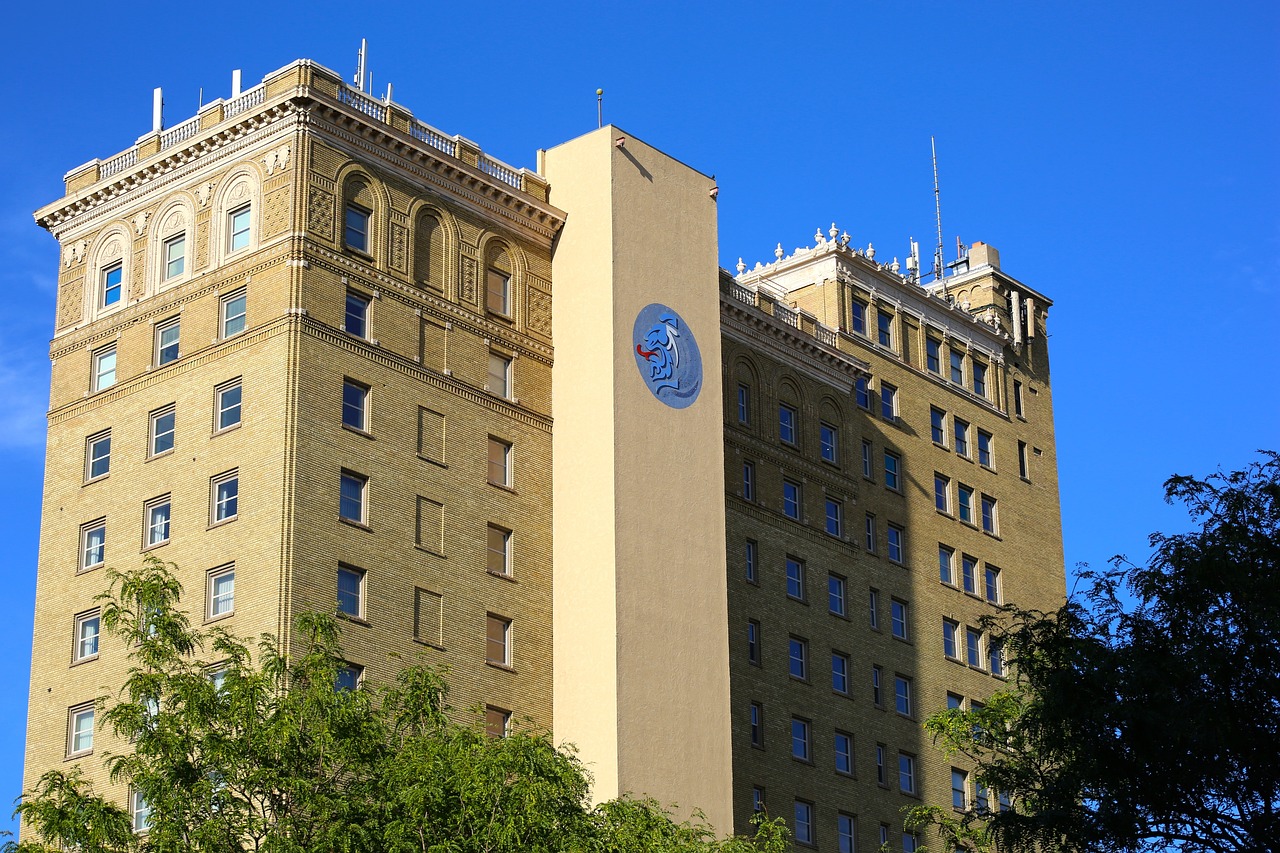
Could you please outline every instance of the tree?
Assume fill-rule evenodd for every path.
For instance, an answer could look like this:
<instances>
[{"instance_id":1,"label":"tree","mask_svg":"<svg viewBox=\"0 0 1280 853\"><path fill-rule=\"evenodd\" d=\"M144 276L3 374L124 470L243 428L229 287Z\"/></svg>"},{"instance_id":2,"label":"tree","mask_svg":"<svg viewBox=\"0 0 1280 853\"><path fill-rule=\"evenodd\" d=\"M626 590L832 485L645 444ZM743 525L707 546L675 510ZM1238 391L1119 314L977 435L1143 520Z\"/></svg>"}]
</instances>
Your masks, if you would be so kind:
<instances>
[{"instance_id":1,"label":"tree","mask_svg":"<svg viewBox=\"0 0 1280 853\"><path fill-rule=\"evenodd\" d=\"M994 813L929 806L908 810L909 825L936 827L946 844L1009 851L1274 851L1280 844L1280 479L1280 455L1264 451L1262 460L1235 472L1200 479L1176 475L1165 483L1166 501L1185 503L1196 528L1186 534L1150 536L1154 556L1145 567L1116 556L1107 571L1084 573L1086 591L1051 614L1011 607L985 626L1001 635L1017 676L1014 685L977 710L950 710L931 717L925 726L947 755L966 755L978 784L1009 797L1011 809L992 804ZM1126 604L1120 592L1127 588L1135 603Z\"/></svg>"},{"instance_id":2,"label":"tree","mask_svg":"<svg viewBox=\"0 0 1280 853\"><path fill-rule=\"evenodd\" d=\"M780 852L788 847L782 821L761 821L755 838L719 839L702 823L675 823L655 801L621 799L590 809L588 776L572 751L557 749L546 733L518 727L505 738L488 737L481 717L469 726L451 720L445 680L429 666L406 666L392 685L340 689L344 666L337 620L330 614L305 613L297 619L297 656L284 655L276 638L265 635L252 645L224 630L194 628L180 606L181 588L170 565L150 556L136 571L109 573L110 587L101 597L103 628L131 650L129 672L117 696L98 700L99 720L129 747L104 759L110 778L131 790L129 810L98 795L78 769L48 771L17 806L27 828L22 841L6 843L5 853L48 853L70 849L91 853L237 853L386 852L451 853L533 851L713 853Z\"/></svg>"}]
</instances>

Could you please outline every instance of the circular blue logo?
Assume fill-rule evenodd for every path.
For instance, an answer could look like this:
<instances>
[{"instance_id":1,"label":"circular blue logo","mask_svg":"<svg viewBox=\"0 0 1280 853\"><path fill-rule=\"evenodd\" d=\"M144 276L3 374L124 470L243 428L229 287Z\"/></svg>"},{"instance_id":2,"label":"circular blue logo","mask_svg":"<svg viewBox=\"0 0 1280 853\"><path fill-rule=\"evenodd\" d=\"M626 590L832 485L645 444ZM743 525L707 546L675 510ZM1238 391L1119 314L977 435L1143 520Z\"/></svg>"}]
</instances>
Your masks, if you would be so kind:
<instances>
[{"instance_id":1,"label":"circular blue logo","mask_svg":"<svg viewBox=\"0 0 1280 853\"><path fill-rule=\"evenodd\" d=\"M661 402L673 408L680 409L690 406L698 397L702 383L702 363L699 349L692 332L674 309L659 303L652 303L641 309L636 318L633 330L634 352L639 372L652 394Z\"/></svg>"}]
</instances>

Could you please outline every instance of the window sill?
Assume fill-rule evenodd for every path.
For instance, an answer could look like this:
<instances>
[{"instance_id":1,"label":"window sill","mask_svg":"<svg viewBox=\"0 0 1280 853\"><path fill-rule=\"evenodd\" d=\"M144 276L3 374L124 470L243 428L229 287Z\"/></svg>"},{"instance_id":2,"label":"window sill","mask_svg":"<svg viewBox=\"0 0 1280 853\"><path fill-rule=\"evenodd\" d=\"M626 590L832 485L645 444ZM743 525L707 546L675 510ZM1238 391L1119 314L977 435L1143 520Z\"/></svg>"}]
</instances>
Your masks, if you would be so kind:
<instances>
[{"instance_id":1,"label":"window sill","mask_svg":"<svg viewBox=\"0 0 1280 853\"><path fill-rule=\"evenodd\" d=\"M238 520L238 515L234 516L231 516L227 518L216 521L208 525L206 529L207 531L216 529L217 528L225 526Z\"/></svg>"},{"instance_id":2,"label":"window sill","mask_svg":"<svg viewBox=\"0 0 1280 853\"><path fill-rule=\"evenodd\" d=\"M169 544L171 540L167 539L166 540L152 544L146 545L142 548L140 553L145 553L165 546Z\"/></svg>"},{"instance_id":3,"label":"window sill","mask_svg":"<svg viewBox=\"0 0 1280 853\"><path fill-rule=\"evenodd\" d=\"M438 643L435 643L418 637L414 637L412 642L443 652L447 651L446 647Z\"/></svg>"},{"instance_id":4,"label":"window sill","mask_svg":"<svg viewBox=\"0 0 1280 853\"><path fill-rule=\"evenodd\" d=\"M489 660L485 660L485 665L509 673L515 674L517 671L513 666L499 662Z\"/></svg>"},{"instance_id":5,"label":"window sill","mask_svg":"<svg viewBox=\"0 0 1280 853\"><path fill-rule=\"evenodd\" d=\"M100 654L94 653L96 654L73 660L70 667L74 667L89 663L97 660Z\"/></svg>"},{"instance_id":6,"label":"window sill","mask_svg":"<svg viewBox=\"0 0 1280 853\"><path fill-rule=\"evenodd\" d=\"M520 494L512 487L504 484L488 481L488 485L496 489L512 494Z\"/></svg>"},{"instance_id":7,"label":"window sill","mask_svg":"<svg viewBox=\"0 0 1280 853\"><path fill-rule=\"evenodd\" d=\"M447 469L449 466L443 461L418 453L417 456L421 461L427 462L438 467Z\"/></svg>"},{"instance_id":8,"label":"window sill","mask_svg":"<svg viewBox=\"0 0 1280 853\"><path fill-rule=\"evenodd\" d=\"M512 574L494 571L495 570L486 569L486 574L509 583L518 583L518 581L514 578Z\"/></svg>"},{"instance_id":9,"label":"window sill","mask_svg":"<svg viewBox=\"0 0 1280 853\"><path fill-rule=\"evenodd\" d=\"M426 553L441 559L446 559L445 555L442 550L433 549L429 547L419 544L415 544L414 549ZM346 522L355 526L358 526L353 522ZM366 530L370 528L362 528Z\"/></svg>"},{"instance_id":10,"label":"window sill","mask_svg":"<svg viewBox=\"0 0 1280 853\"><path fill-rule=\"evenodd\" d=\"M78 567L76 574L77 576L87 574L102 568L105 563L100 563L89 567Z\"/></svg>"},{"instance_id":11,"label":"window sill","mask_svg":"<svg viewBox=\"0 0 1280 853\"><path fill-rule=\"evenodd\" d=\"M796 602L805 606L808 606L808 602L804 599L788 593L787 596L788 600Z\"/></svg>"},{"instance_id":12,"label":"window sill","mask_svg":"<svg viewBox=\"0 0 1280 853\"><path fill-rule=\"evenodd\" d=\"M171 449L147 456L144 462L149 462L172 455L176 452L174 448L169 448Z\"/></svg>"},{"instance_id":13,"label":"window sill","mask_svg":"<svg viewBox=\"0 0 1280 853\"><path fill-rule=\"evenodd\" d=\"M353 433L369 440L375 440L375 437L371 433L364 429L363 429L343 423L342 425L342 429L347 432Z\"/></svg>"},{"instance_id":14,"label":"window sill","mask_svg":"<svg viewBox=\"0 0 1280 853\"><path fill-rule=\"evenodd\" d=\"M204 625L207 625L218 622L223 621L232 617L235 615L235 610L228 611L228 612L206 617L203 622Z\"/></svg>"},{"instance_id":15,"label":"window sill","mask_svg":"<svg viewBox=\"0 0 1280 853\"><path fill-rule=\"evenodd\" d=\"M373 532L372 528L364 522L339 516L338 521L345 525L369 532Z\"/></svg>"},{"instance_id":16,"label":"window sill","mask_svg":"<svg viewBox=\"0 0 1280 853\"><path fill-rule=\"evenodd\" d=\"M236 422L236 423L217 429L212 432L211 437L217 437L233 431L240 428L242 422Z\"/></svg>"},{"instance_id":17,"label":"window sill","mask_svg":"<svg viewBox=\"0 0 1280 853\"><path fill-rule=\"evenodd\" d=\"M358 625L366 627L371 627L371 625L365 617L346 613L341 611L335 611L335 618L339 619L347 623Z\"/></svg>"},{"instance_id":18,"label":"window sill","mask_svg":"<svg viewBox=\"0 0 1280 853\"><path fill-rule=\"evenodd\" d=\"M82 485L86 486L95 483L99 482L106 479L110 476L109 472L104 474L85 480Z\"/></svg>"},{"instance_id":19,"label":"window sill","mask_svg":"<svg viewBox=\"0 0 1280 853\"><path fill-rule=\"evenodd\" d=\"M991 465L984 463L979 462L980 467L989 472L994 474L998 473Z\"/></svg>"},{"instance_id":20,"label":"window sill","mask_svg":"<svg viewBox=\"0 0 1280 853\"><path fill-rule=\"evenodd\" d=\"M794 682L810 685L809 679L789 674L789 680Z\"/></svg>"},{"instance_id":21,"label":"window sill","mask_svg":"<svg viewBox=\"0 0 1280 853\"><path fill-rule=\"evenodd\" d=\"M89 756L93 755L93 749L67 755L64 758L64 762L75 761L83 759Z\"/></svg>"},{"instance_id":22,"label":"window sill","mask_svg":"<svg viewBox=\"0 0 1280 853\"><path fill-rule=\"evenodd\" d=\"M1002 538L997 532L986 530L981 531L987 536L1000 542Z\"/></svg>"}]
</instances>

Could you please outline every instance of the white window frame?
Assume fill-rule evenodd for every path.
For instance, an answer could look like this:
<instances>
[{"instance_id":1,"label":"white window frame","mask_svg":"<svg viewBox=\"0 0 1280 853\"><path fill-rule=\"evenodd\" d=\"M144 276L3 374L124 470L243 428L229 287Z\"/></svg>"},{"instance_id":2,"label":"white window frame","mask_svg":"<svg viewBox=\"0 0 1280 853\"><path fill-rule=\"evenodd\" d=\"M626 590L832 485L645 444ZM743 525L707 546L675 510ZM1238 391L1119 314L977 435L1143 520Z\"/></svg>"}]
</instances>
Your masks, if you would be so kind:
<instances>
[{"instance_id":1,"label":"white window frame","mask_svg":"<svg viewBox=\"0 0 1280 853\"><path fill-rule=\"evenodd\" d=\"M215 386L214 417L213 432L217 434L240 426L243 418L243 399L242 378L238 377ZM239 399L233 404L227 404L226 395L234 391L239 391ZM233 410L235 411L235 420L223 425L224 416Z\"/></svg>"},{"instance_id":2,"label":"white window frame","mask_svg":"<svg viewBox=\"0 0 1280 853\"><path fill-rule=\"evenodd\" d=\"M148 457L153 458L173 452L176 444L176 404L170 404L150 413L148 429ZM161 420L167 416L173 417L173 422L167 431L162 431ZM167 436L169 440L169 446L163 449L159 449L158 445L161 438Z\"/></svg>"},{"instance_id":3,"label":"white window frame","mask_svg":"<svg viewBox=\"0 0 1280 853\"><path fill-rule=\"evenodd\" d=\"M111 430L107 429L86 437L85 468L85 483L92 482L109 476L111 460ZM105 468L101 473L93 473L96 462L104 462ZM97 452L105 443L105 452Z\"/></svg>"},{"instance_id":4,"label":"white window frame","mask_svg":"<svg viewBox=\"0 0 1280 853\"><path fill-rule=\"evenodd\" d=\"M117 348L114 343L99 349L92 354L91 361L91 392L96 393L112 387L117 384L118 374Z\"/></svg>"},{"instance_id":5,"label":"white window frame","mask_svg":"<svg viewBox=\"0 0 1280 853\"><path fill-rule=\"evenodd\" d=\"M221 297L219 301L219 337L225 339L243 333L247 326L247 289L241 288Z\"/></svg>"},{"instance_id":6,"label":"white window frame","mask_svg":"<svg viewBox=\"0 0 1280 853\"><path fill-rule=\"evenodd\" d=\"M891 602L891 633L893 637L902 640L910 640L909 611L909 603L895 598Z\"/></svg>"},{"instance_id":7,"label":"white window frame","mask_svg":"<svg viewBox=\"0 0 1280 853\"><path fill-rule=\"evenodd\" d=\"M144 531L143 536L144 550L164 545L170 542L172 522L172 502L171 495L167 494L150 499L144 505ZM156 522L156 514L162 507L165 512L163 523L163 537L157 538L155 534L160 525Z\"/></svg>"},{"instance_id":8,"label":"white window frame","mask_svg":"<svg viewBox=\"0 0 1280 853\"><path fill-rule=\"evenodd\" d=\"M121 306L125 303L125 287L123 258L104 265L101 269L97 306L98 310L111 309ZM112 272L120 272L119 282L115 286L116 294L113 300L108 301L107 297L111 289L109 282Z\"/></svg>"},{"instance_id":9,"label":"white window frame","mask_svg":"<svg viewBox=\"0 0 1280 853\"><path fill-rule=\"evenodd\" d=\"M340 474L339 503L339 517L346 521L362 525L367 525L368 511L368 491L369 477L350 470L343 469ZM354 517L343 514L343 484L348 482L355 484L359 487L358 499L359 503L358 510L358 516Z\"/></svg>"},{"instance_id":10,"label":"white window frame","mask_svg":"<svg viewBox=\"0 0 1280 853\"><path fill-rule=\"evenodd\" d=\"M852 734L838 729L834 734L833 743L833 749L836 772L842 775L854 776L853 751L854 738ZM844 750L840 749L843 741ZM842 758L845 766L841 767Z\"/></svg>"},{"instance_id":11,"label":"white window frame","mask_svg":"<svg viewBox=\"0 0 1280 853\"><path fill-rule=\"evenodd\" d=\"M369 433L369 409L370 387L351 378L344 378L343 383L341 411L341 422L344 427L365 433ZM359 409L348 401L348 389L358 393ZM355 412L359 415L355 424L348 417L348 412Z\"/></svg>"},{"instance_id":12,"label":"white window frame","mask_svg":"<svg viewBox=\"0 0 1280 853\"><path fill-rule=\"evenodd\" d=\"M154 365L158 367L175 362L181 358L181 314L156 324L154 328ZM165 358L165 351L172 347L173 351L172 357ZM172 341L166 342L165 337L174 332Z\"/></svg>"},{"instance_id":13,"label":"white window frame","mask_svg":"<svg viewBox=\"0 0 1280 853\"><path fill-rule=\"evenodd\" d=\"M371 235L372 211L352 202L347 202L344 209L343 226L343 243L344 247L367 256L371 255ZM358 238L358 242L353 242L351 238L354 233ZM352 220L353 215L357 218Z\"/></svg>"},{"instance_id":14,"label":"white window frame","mask_svg":"<svg viewBox=\"0 0 1280 853\"><path fill-rule=\"evenodd\" d=\"M513 393L513 358L498 352L490 351L489 356L487 376L485 390L494 395L509 400L514 399Z\"/></svg>"},{"instance_id":15,"label":"white window frame","mask_svg":"<svg viewBox=\"0 0 1280 853\"><path fill-rule=\"evenodd\" d=\"M899 751L899 788L903 793L915 795L918 789L918 783L916 763L916 756Z\"/></svg>"},{"instance_id":16,"label":"white window frame","mask_svg":"<svg viewBox=\"0 0 1280 853\"><path fill-rule=\"evenodd\" d=\"M488 572L504 578L512 577L512 531L499 525L488 523L486 533L486 568ZM500 536L501 550L493 547L495 533ZM495 570L493 565L495 557L499 558L500 569Z\"/></svg>"},{"instance_id":17,"label":"white window frame","mask_svg":"<svg viewBox=\"0 0 1280 853\"><path fill-rule=\"evenodd\" d=\"M791 758L808 763L812 761L813 744L812 737L812 722L806 719L793 716L791 720Z\"/></svg>"},{"instance_id":18,"label":"white window frame","mask_svg":"<svg viewBox=\"0 0 1280 853\"><path fill-rule=\"evenodd\" d=\"M512 619L492 612L486 614L486 635L485 658L486 663L506 667L512 667ZM498 625L501 629L501 658L495 658L492 654L492 642L490 638L489 629L493 625Z\"/></svg>"},{"instance_id":19,"label":"white window frame","mask_svg":"<svg viewBox=\"0 0 1280 853\"><path fill-rule=\"evenodd\" d=\"M794 803L793 823L796 843L808 846L814 846L813 814L814 808L813 804L807 801L796 799Z\"/></svg>"},{"instance_id":20,"label":"white window frame","mask_svg":"<svg viewBox=\"0 0 1280 853\"><path fill-rule=\"evenodd\" d=\"M129 804L131 819L131 825L134 832L140 834L147 832L150 827L150 821L151 809L146 803L140 792L135 790L130 792Z\"/></svg>"},{"instance_id":21,"label":"white window frame","mask_svg":"<svg viewBox=\"0 0 1280 853\"><path fill-rule=\"evenodd\" d=\"M101 612L99 608L89 610L74 617L72 664L94 660L99 656L102 637ZM92 641L92 651L86 651L86 645ZM94 626L92 634L87 633L87 629L90 625Z\"/></svg>"},{"instance_id":22,"label":"white window frame","mask_svg":"<svg viewBox=\"0 0 1280 853\"><path fill-rule=\"evenodd\" d=\"M903 675L895 674L895 711L902 716L910 718L913 714L912 679Z\"/></svg>"},{"instance_id":23,"label":"white window frame","mask_svg":"<svg viewBox=\"0 0 1280 853\"><path fill-rule=\"evenodd\" d=\"M164 239L161 246L161 282L168 282L182 277L187 272L186 232L182 231ZM175 255L174 249L179 252ZM177 265L176 271L172 268Z\"/></svg>"},{"instance_id":24,"label":"white window frame","mask_svg":"<svg viewBox=\"0 0 1280 853\"><path fill-rule=\"evenodd\" d=\"M102 567L105 563L106 535L107 529L106 518L104 517L83 524L80 529L80 545L79 572L86 572ZM92 538L96 533L100 535L100 541L95 542Z\"/></svg>"},{"instance_id":25,"label":"white window frame","mask_svg":"<svg viewBox=\"0 0 1280 853\"><path fill-rule=\"evenodd\" d=\"M959 634L960 626L958 622L944 617L942 621L942 635L944 656L949 659L954 660L960 660L959 655Z\"/></svg>"},{"instance_id":26,"label":"white window frame","mask_svg":"<svg viewBox=\"0 0 1280 853\"><path fill-rule=\"evenodd\" d=\"M346 293L343 305L344 309L342 327L344 332L362 340L370 340L371 325L372 301L371 297L349 288ZM352 306L359 306L359 312L352 312ZM359 329L355 328L355 323L352 322L353 318L359 322Z\"/></svg>"},{"instance_id":27,"label":"white window frame","mask_svg":"<svg viewBox=\"0 0 1280 853\"><path fill-rule=\"evenodd\" d=\"M335 582L337 609L338 614L355 619L364 620L365 614L367 571L363 569L344 563L338 563ZM344 576L355 578L355 612L343 606L343 593L341 581Z\"/></svg>"},{"instance_id":28,"label":"white window frame","mask_svg":"<svg viewBox=\"0 0 1280 853\"><path fill-rule=\"evenodd\" d=\"M227 211L227 231L228 235L227 250L227 255L252 247L252 201ZM237 229L236 221L242 215L244 219L243 228ZM243 235L242 245L236 246L237 238Z\"/></svg>"},{"instance_id":29,"label":"white window frame","mask_svg":"<svg viewBox=\"0 0 1280 853\"><path fill-rule=\"evenodd\" d=\"M234 615L235 611L235 563L208 570L206 584L206 620L220 619ZM220 583L229 581L230 589L220 589Z\"/></svg>"},{"instance_id":30,"label":"white window frame","mask_svg":"<svg viewBox=\"0 0 1280 853\"><path fill-rule=\"evenodd\" d=\"M238 469L233 469L210 478L210 526L218 525L238 519L239 499ZM228 491L225 495L220 495L220 490L229 484L234 484L234 495Z\"/></svg>"},{"instance_id":31,"label":"white window frame","mask_svg":"<svg viewBox=\"0 0 1280 853\"><path fill-rule=\"evenodd\" d=\"M93 747L95 720L95 710L94 703L90 702L68 708L67 748L66 753L68 758L83 756L93 753ZM80 722L87 719L87 731L81 727Z\"/></svg>"},{"instance_id":32,"label":"white window frame","mask_svg":"<svg viewBox=\"0 0 1280 853\"><path fill-rule=\"evenodd\" d=\"M505 488L511 488L513 481L512 463L513 459L513 444L500 438L490 435L488 439L488 483ZM495 449L499 459L500 465L495 466Z\"/></svg>"},{"instance_id":33,"label":"white window frame","mask_svg":"<svg viewBox=\"0 0 1280 853\"><path fill-rule=\"evenodd\" d=\"M486 291L485 306L487 312L506 318L511 318L511 275L489 266L486 271ZM495 280L500 282L497 291L493 287Z\"/></svg>"}]
</instances>

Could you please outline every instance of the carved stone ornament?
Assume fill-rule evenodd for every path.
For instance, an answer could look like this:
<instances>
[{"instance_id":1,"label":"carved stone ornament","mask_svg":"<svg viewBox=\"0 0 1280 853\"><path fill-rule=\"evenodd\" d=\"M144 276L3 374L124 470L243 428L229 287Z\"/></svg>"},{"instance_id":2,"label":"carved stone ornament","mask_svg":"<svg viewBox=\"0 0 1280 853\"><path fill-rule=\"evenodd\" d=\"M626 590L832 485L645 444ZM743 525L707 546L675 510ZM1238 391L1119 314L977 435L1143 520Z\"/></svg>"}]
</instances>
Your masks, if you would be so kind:
<instances>
[{"instance_id":1,"label":"carved stone ornament","mask_svg":"<svg viewBox=\"0 0 1280 853\"><path fill-rule=\"evenodd\" d=\"M150 217L150 212L142 211L135 215L132 220L137 236L142 237L145 231L147 222Z\"/></svg>"},{"instance_id":2,"label":"carved stone ornament","mask_svg":"<svg viewBox=\"0 0 1280 853\"><path fill-rule=\"evenodd\" d=\"M249 193L248 183L245 181L240 181L231 189L230 198L234 201L240 201L246 198Z\"/></svg>"},{"instance_id":3,"label":"carved stone ornament","mask_svg":"<svg viewBox=\"0 0 1280 853\"><path fill-rule=\"evenodd\" d=\"M62 328L80 321L83 308L83 279L79 279L65 283L59 292L57 318L58 328Z\"/></svg>"},{"instance_id":4,"label":"carved stone ornament","mask_svg":"<svg viewBox=\"0 0 1280 853\"><path fill-rule=\"evenodd\" d=\"M552 306L550 294L537 289L529 289L529 312L528 323L530 331L550 338L552 328Z\"/></svg>"},{"instance_id":5,"label":"carved stone ornament","mask_svg":"<svg viewBox=\"0 0 1280 853\"><path fill-rule=\"evenodd\" d=\"M286 166L288 162L291 149L289 143L285 143L267 153L262 162L269 176L277 169L283 170Z\"/></svg>"},{"instance_id":6,"label":"carved stone ornament","mask_svg":"<svg viewBox=\"0 0 1280 853\"><path fill-rule=\"evenodd\" d=\"M407 237L405 227L397 223L392 223L391 234L392 238L390 248L391 252L390 263L393 269L404 271L406 267L405 262Z\"/></svg>"},{"instance_id":7,"label":"carved stone ornament","mask_svg":"<svg viewBox=\"0 0 1280 853\"><path fill-rule=\"evenodd\" d=\"M332 240L333 216L333 207L334 195L324 190L313 186L309 190L308 211L309 229L317 235Z\"/></svg>"},{"instance_id":8,"label":"carved stone ornament","mask_svg":"<svg viewBox=\"0 0 1280 853\"><path fill-rule=\"evenodd\" d=\"M105 257L110 258L115 258L121 256L121 250L119 242L113 238L106 245L103 251Z\"/></svg>"},{"instance_id":9,"label":"carved stone ornament","mask_svg":"<svg viewBox=\"0 0 1280 853\"><path fill-rule=\"evenodd\" d=\"M213 185L210 181L196 186L195 193L199 206L203 208L208 205L212 192Z\"/></svg>"},{"instance_id":10,"label":"carved stone ornament","mask_svg":"<svg viewBox=\"0 0 1280 853\"><path fill-rule=\"evenodd\" d=\"M85 252L87 245L86 240L78 240L70 243L66 245L64 253L64 266L70 267L81 262L85 259Z\"/></svg>"},{"instance_id":11,"label":"carved stone ornament","mask_svg":"<svg viewBox=\"0 0 1280 853\"><path fill-rule=\"evenodd\" d=\"M185 227L185 218L181 210L176 210L166 220L163 226L162 231L166 232L179 230Z\"/></svg>"},{"instance_id":12,"label":"carved stone ornament","mask_svg":"<svg viewBox=\"0 0 1280 853\"><path fill-rule=\"evenodd\" d=\"M463 272L460 297L461 301L470 303L475 301L476 263L474 259L465 256L462 260Z\"/></svg>"}]
</instances>

